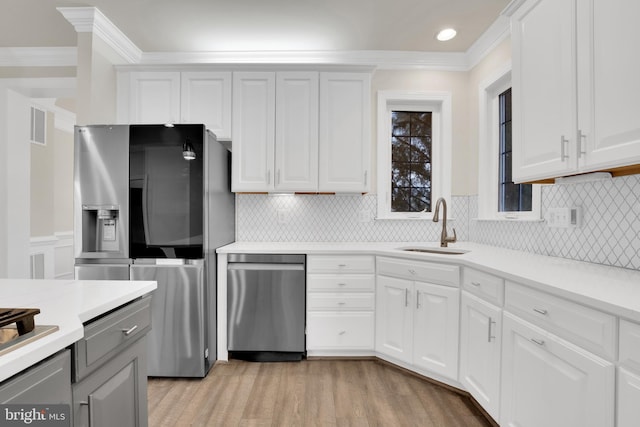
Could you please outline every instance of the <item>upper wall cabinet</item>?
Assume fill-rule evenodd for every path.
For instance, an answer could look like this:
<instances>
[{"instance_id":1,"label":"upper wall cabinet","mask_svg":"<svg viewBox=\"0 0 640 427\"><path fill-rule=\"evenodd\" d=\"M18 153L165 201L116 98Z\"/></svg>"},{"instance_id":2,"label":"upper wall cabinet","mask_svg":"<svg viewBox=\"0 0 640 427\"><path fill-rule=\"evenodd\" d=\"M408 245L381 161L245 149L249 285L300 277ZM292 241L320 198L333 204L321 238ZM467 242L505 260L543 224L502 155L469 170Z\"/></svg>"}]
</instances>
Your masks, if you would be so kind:
<instances>
[{"instance_id":1,"label":"upper wall cabinet","mask_svg":"<svg viewBox=\"0 0 640 427\"><path fill-rule=\"evenodd\" d=\"M370 75L366 73L320 73L320 127L319 192L368 192L370 187L371 111L370 102Z\"/></svg>"},{"instance_id":2,"label":"upper wall cabinet","mask_svg":"<svg viewBox=\"0 0 640 427\"><path fill-rule=\"evenodd\" d=\"M302 72L233 72L233 151L232 190L236 192L367 192L369 187L370 149L370 75L366 73Z\"/></svg>"},{"instance_id":3,"label":"upper wall cabinet","mask_svg":"<svg viewBox=\"0 0 640 427\"><path fill-rule=\"evenodd\" d=\"M120 71L118 77L118 122L143 124L158 123L204 123L208 129L215 133L218 139L231 139L231 72L199 71L188 72L144 71Z\"/></svg>"},{"instance_id":4,"label":"upper wall cabinet","mask_svg":"<svg viewBox=\"0 0 640 427\"><path fill-rule=\"evenodd\" d=\"M513 175L516 182L534 181L599 170L610 170L640 163L640 99L637 95L640 91L640 57L633 55L640 36L640 29L635 22L640 13L640 3L623 0L594 0L587 2L572 0L529 0L513 2L507 12L511 17L512 27L514 107L513 132Z\"/></svg>"},{"instance_id":5,"label":"upper wall cabinet","mask_svg":"<svg viewBox=\"0 0 640 427\"><path fill-rule=\"evenodd\" d=\"M318 161L318 72L235 72L233 80L233 153L232 190L236 192L305 191L317 192Z\"/></svg>"}]
</instances>

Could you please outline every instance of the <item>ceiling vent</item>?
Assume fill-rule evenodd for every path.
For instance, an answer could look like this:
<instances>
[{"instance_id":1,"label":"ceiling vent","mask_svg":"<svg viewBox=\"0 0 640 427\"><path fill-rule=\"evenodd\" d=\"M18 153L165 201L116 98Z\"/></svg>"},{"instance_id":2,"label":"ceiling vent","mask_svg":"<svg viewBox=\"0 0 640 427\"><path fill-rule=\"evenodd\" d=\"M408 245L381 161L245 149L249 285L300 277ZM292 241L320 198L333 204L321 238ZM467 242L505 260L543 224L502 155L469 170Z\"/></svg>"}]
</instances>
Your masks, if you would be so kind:
<instances>
[{"instance_id":1,"label":"ceiling vent","mask_svg":"<svg viewBox=\"0 0 640 427\"><path fill-rule=\"evenodd\" d=\"M31 107L31 121L30 138L31 142L42 145L46 145L46 111L39 109L35 107Z\"/></svg>"}]
</instances>

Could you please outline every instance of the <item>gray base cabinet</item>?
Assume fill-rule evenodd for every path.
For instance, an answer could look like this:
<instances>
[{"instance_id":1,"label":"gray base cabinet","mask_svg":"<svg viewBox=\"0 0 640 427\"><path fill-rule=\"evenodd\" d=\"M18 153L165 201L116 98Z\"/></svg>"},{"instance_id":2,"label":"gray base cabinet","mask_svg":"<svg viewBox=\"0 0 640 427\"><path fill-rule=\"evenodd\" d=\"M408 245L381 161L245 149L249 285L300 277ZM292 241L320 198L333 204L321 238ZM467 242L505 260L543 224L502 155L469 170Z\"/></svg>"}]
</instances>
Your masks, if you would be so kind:
<instances>
[{"instance_id":1,"label":"gray base cabinet","mask_svg":"<svg viewBox=\"0 0 640 427\"><path fill-rule=\"evenodd\" d=\"M0 385L0 403L7 404L66 404L71 405L71 358L69 350L64 350L15 376Z\"/></svg>"},{"instance_id":2,"label":"gray base cabinet","mask_svg":"<svg viewBox=\"0 0 640 427\"><path fill-rule=\"evenodd\" d=\"M110 360L99 369L73 385L73 417L75 426L92 426L147 427L147 415L146 338L143 337Z\"/></svg>"}]
</instances>

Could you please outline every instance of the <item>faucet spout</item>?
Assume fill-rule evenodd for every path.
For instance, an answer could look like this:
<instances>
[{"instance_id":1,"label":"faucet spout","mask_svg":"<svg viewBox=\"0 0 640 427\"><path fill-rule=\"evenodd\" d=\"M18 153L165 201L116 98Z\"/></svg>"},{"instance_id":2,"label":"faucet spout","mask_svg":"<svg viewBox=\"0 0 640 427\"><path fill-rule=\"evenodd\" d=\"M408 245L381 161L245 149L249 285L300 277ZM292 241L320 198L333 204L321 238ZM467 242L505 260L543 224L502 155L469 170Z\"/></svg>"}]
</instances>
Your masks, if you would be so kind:
<instances>
[{"instance_id":1,"label":"faucet spout","mask_svg":"<svg viewBox=\"0 0 640 427\"><path fill-rule=\"evenodd\" d=\"M440 207L442 206L443 211L442 232L441 230L440 247L447 247L449 243L453 243L457 241L457 237L456 235L455 228L453 228L453 236L448 236L447 229L447 207L446 200L442 197L437 200L433 217L433 222L439 222L439 215Z\"/></svg>"}]
</instances>

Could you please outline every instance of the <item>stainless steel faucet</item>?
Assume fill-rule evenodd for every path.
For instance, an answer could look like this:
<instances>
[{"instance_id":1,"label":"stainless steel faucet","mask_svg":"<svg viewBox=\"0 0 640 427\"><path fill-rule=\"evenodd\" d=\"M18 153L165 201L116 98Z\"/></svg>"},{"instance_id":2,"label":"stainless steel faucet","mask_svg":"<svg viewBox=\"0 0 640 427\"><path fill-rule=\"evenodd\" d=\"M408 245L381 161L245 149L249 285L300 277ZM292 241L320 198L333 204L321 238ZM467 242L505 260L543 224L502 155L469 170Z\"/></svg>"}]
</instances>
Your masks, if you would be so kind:
<instances>
[{"instance_id":1,"label":"stainless steel faucet","mask_svg":"<svg viewBox=\"0 0 640 427\"><path fill-rule=\"evenodd\" d=\"M455 228L452 228L453 232L453 236L449 237L447 234L447 205L445 199L441 197L437 200L434 214L433 218L433 222L439 222L439 211L441 204L443 207L443 214L442 229L440 243L440 247L447 247L449 243L454 243L457 239L456 235Z\"/></svg>"}]
</instances>

